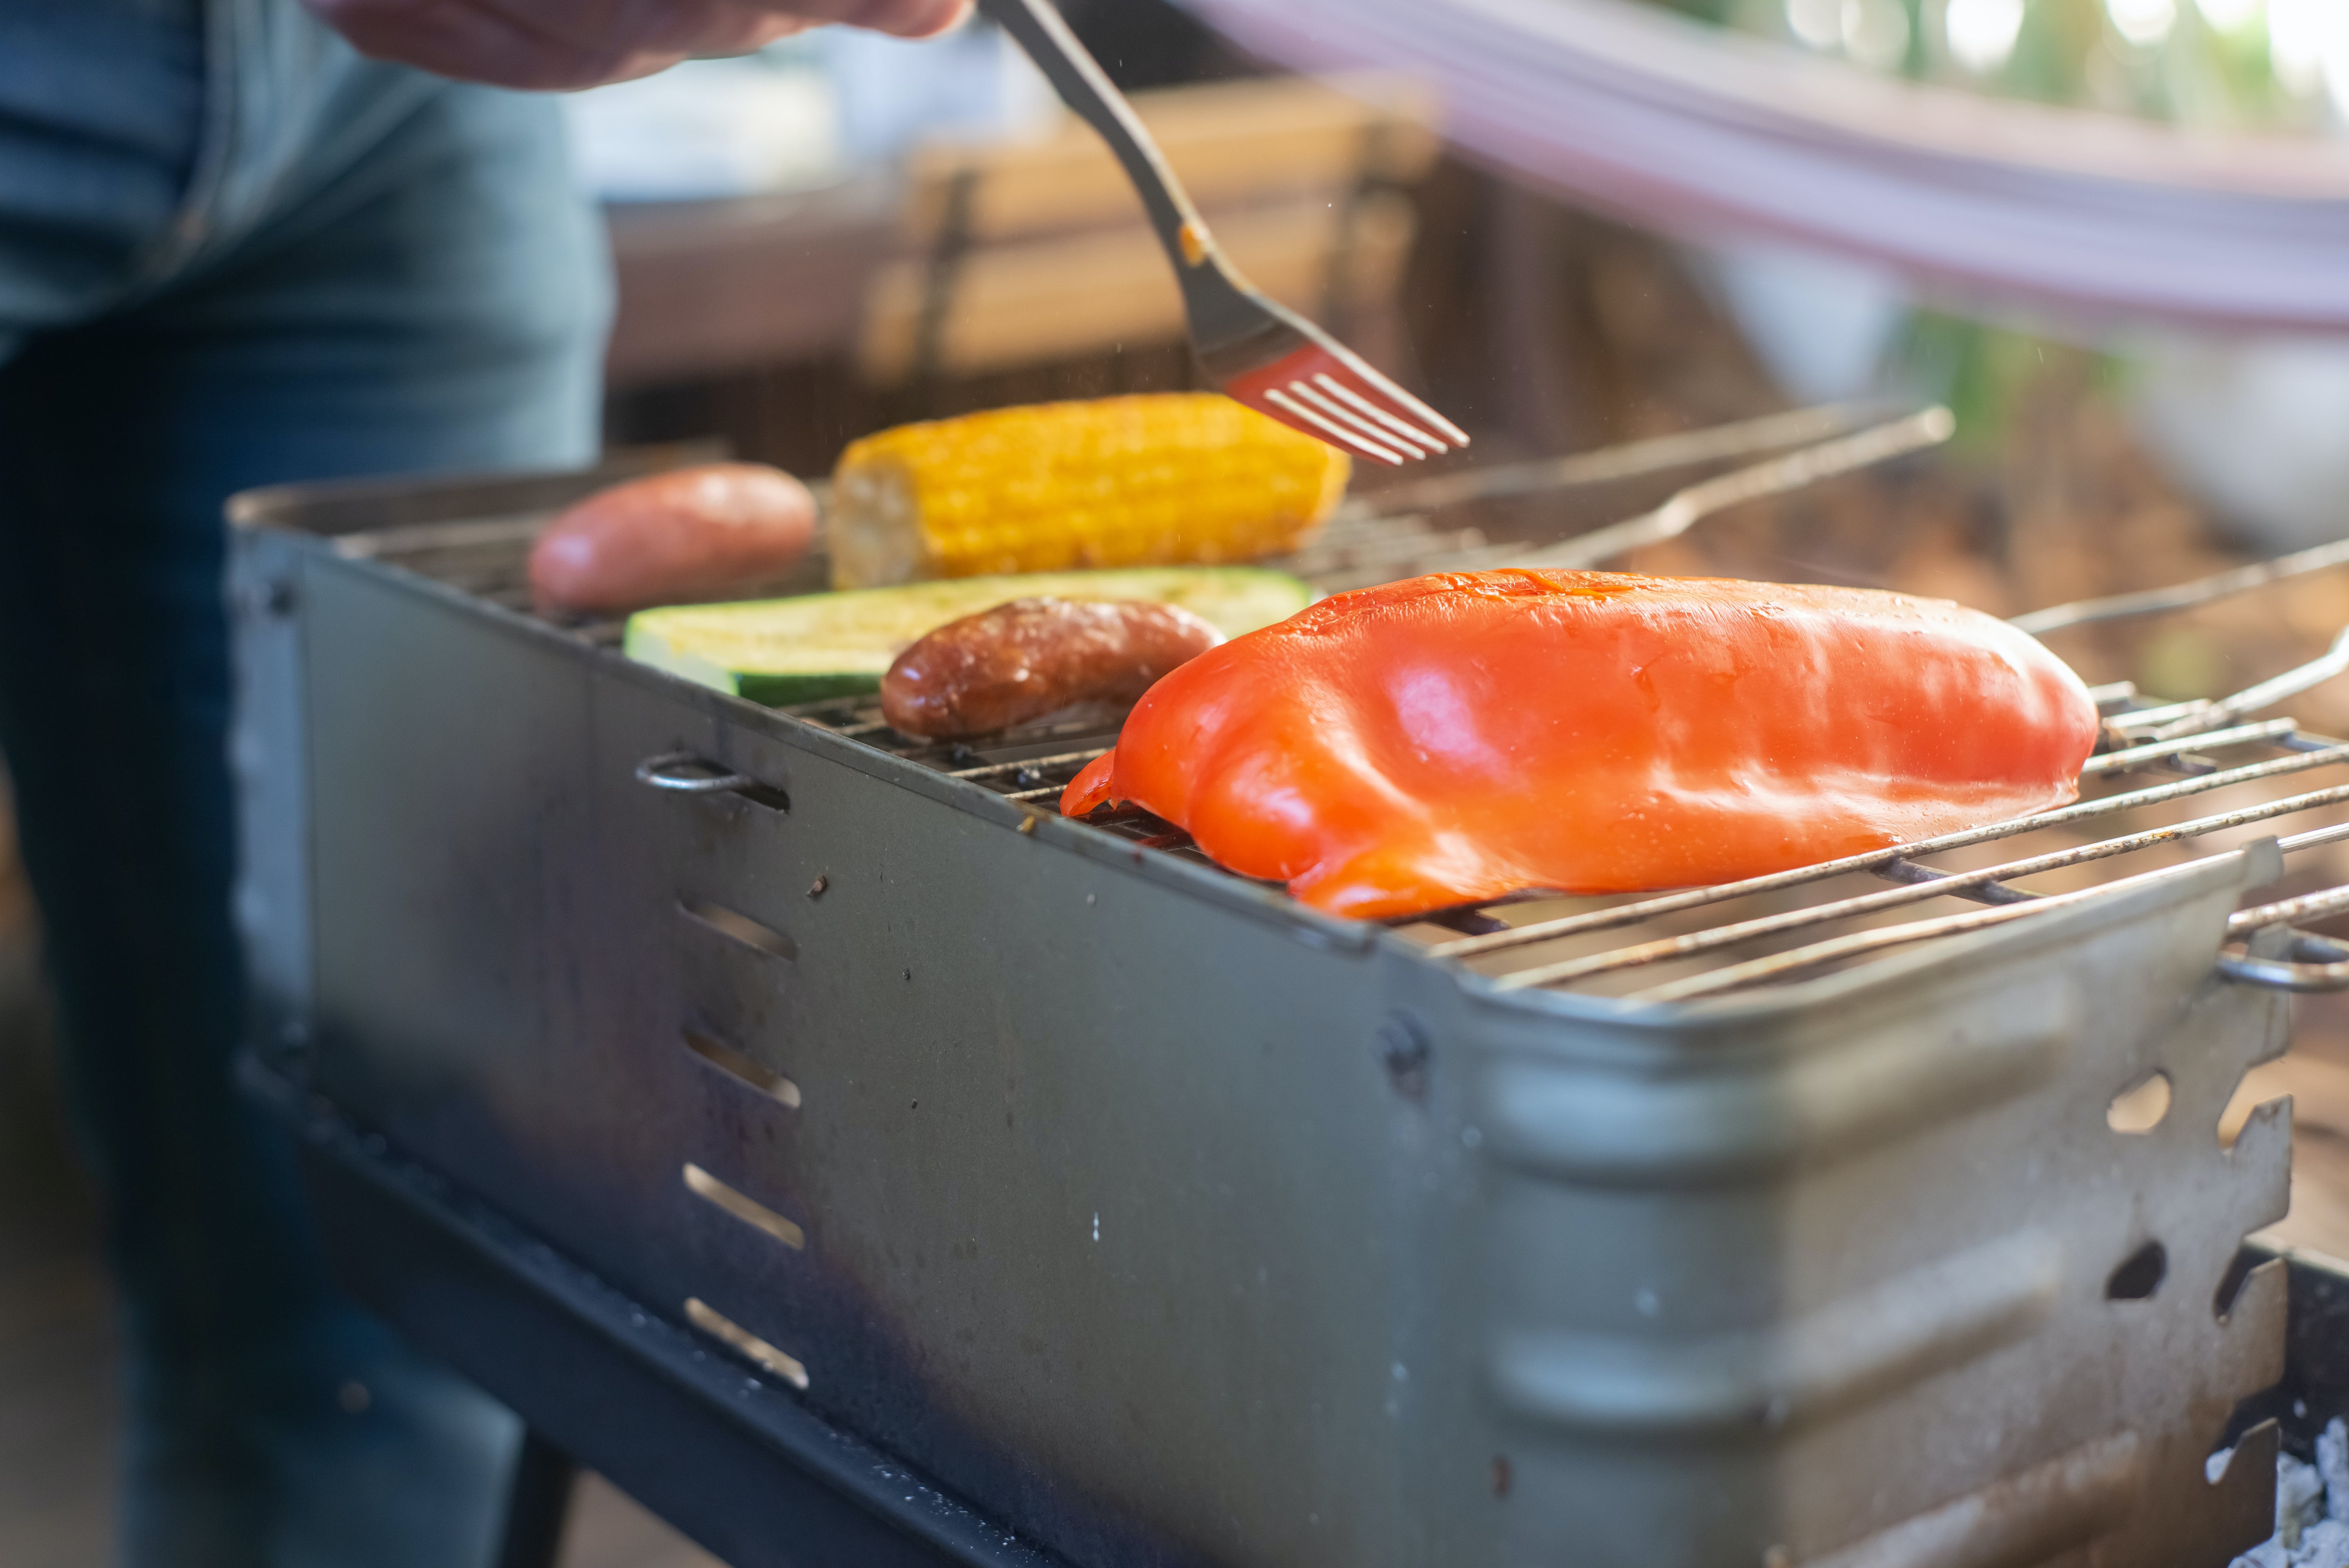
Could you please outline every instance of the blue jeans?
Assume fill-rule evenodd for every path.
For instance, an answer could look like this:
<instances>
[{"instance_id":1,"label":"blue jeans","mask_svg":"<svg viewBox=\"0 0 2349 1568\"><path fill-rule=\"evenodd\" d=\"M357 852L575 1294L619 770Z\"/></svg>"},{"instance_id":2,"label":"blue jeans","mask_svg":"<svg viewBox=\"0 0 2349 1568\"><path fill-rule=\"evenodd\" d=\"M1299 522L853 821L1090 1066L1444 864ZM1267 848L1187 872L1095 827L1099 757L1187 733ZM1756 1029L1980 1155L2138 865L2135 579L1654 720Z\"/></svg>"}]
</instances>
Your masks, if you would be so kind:
<instances>
[{"instance_id":1,"label":"blue jeans","mask_svg":"<svg viewBox=\"0 0 2349 1568\"><path fill-rule=\"evenodd\" d=\"M230 1075L242 1019L240 959L230 918L234 847L225 735L230 696L221 502L242 487L343 475L573 464L592 457L607 282L601 236L568 179L554 104L365 63L289 0L0 0L0 731L61 1006L71 1109L104 1200L129 1362L122 1560L143 1568L468 1568L491 1552L516 1435L514 1419L337 1295L325 1276L286 1136L236 1094Z\"/></svg>"}]
</instances>

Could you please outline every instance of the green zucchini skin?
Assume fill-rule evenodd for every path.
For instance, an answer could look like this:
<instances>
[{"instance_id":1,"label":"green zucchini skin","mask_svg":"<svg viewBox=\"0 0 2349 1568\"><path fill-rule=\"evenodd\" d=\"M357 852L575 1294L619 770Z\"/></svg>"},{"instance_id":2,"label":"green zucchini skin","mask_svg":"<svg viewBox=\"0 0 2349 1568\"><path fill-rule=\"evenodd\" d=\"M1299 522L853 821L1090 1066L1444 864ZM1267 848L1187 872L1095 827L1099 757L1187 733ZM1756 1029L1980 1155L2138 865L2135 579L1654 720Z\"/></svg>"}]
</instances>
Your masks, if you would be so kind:
<instances>
[{"instance_id":1,"label":"green zucchini skin","mask_svg":"<svg viewBox=\"0 0 2349 1568\"><path fill-rule=\"evenodd\" d=\"M881 676L858 674L802 676L737 673L732 688L736 696L767 707L782 707L841 697L873 695L878 693Z\"/></svg>"},{"instance_id":2,"label":"green zucchini skin","mask_svg":"<svg viewBox=\"0 0 2349 1568\"><path fill-rule=\"evenodd\" d=\"M1043 596L1093 600L1143 600L1174 603L1201 614L1230 638L1287 618L1313 601L1313 590L1295 577L1257 567L1179 567L974 577L776 600L677 606L639 612L628 621L624 649L629 657L765 706L779 707L877 693L882 676L902 649L942 624L1019 598Z\"/></svg>"}]
</instances>

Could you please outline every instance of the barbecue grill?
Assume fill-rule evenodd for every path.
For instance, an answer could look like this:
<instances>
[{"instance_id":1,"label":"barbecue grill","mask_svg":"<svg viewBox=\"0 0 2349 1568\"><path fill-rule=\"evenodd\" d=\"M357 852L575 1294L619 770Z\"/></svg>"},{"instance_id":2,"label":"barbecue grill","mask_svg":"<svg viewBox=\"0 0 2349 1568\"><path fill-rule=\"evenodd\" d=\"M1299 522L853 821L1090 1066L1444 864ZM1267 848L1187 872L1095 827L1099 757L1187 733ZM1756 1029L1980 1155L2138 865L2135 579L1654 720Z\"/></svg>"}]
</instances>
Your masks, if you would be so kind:
<instances>
[{"instance_id":1,"label":"barbecue grill","mask_svg":"<svg viewBox=\"0 0 2349 1568\"><path fill-rule=\"evenodd\" d=\"M255 491L234 501L246 869L239 900L255 976L254 1080L303 1124L331 1251L353 1285L531 1418L518 1542L560 1497L558 1449L596 1465L733 1563L1384 1563L1557 1562L1642 1568L2220 1564L2270 1531L2275 1425L2251 1425L2215 1481L2204 1460L2285 1370L2285 1269L2243 1243L2286 1208L2286 1108L2261 1107L2230 1149L2214 1130L2245 1070L2284 1049L2288 989L2349 985L2349 952L2296 930L2349 896L2263 894L2313 851L2349 838L2348 746L2254 714L2335 669L2340 655L2223 702L2167 704L2103 688L2106 739L2073 808L1726 887L1629 899L1516 898L1385 926L1333 919L1213 866L1175 830L1137 812L1070 822L1050 803L1108 734L1049 727L954 747L895 735L858 701L772 712L617 657L616 627L551 624L523 609L521 556L550 511L620 475L597 473ZM1620 476L1808 441L1789 459L1702 484L1640 522L1654 537L1722 503L1917 445L1829 412L1428 486L1416 503ZM1353 509L1295 566L1334 583L1508 553L1421 509ZM2187 602L2225 585L2062 612L2079 620Z\"/></svg>"}]
</instances>

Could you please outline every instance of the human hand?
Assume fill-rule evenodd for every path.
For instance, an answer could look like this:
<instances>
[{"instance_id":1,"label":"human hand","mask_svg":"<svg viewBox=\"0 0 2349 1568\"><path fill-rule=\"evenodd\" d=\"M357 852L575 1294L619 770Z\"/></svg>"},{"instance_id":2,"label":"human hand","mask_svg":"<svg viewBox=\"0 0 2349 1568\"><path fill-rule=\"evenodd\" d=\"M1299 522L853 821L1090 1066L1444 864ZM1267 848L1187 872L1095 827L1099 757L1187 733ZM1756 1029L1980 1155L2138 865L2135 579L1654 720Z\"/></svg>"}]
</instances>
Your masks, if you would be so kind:
<instances>
[{"instance_id":1,"label":"human hand","mask_svg":"<svg viewBox=\"0 0 2349 1568\"><path fill-rule=\"evenodd\" d=\"M687 58L744 54L805 28L836 22L912 38L931 36L960 21L971 0L303 0L305 5L368 57L403 63L452 77L525 89L575 89L650 75Z\"/></svg>"}]
</instances>

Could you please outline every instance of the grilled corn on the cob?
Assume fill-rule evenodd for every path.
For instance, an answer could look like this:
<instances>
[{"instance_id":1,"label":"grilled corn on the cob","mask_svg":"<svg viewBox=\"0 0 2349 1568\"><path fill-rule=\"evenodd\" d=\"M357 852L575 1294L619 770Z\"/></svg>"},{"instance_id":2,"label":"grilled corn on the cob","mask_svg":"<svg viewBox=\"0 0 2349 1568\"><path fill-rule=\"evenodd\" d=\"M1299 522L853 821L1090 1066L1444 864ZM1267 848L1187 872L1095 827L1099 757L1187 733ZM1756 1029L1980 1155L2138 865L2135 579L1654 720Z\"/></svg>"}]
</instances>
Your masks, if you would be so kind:
<instances>
[{"instance_id":1,"label":"grilled corn on the cob","mask_svg":"<svg viewBox=\"0 0 2349 1568\"><path fill-rule=\"evenodd\" d=\"M1350 467L1344 455L1216 394L1168 394L1013 407L885 430L850 445L835 470L828 532L834 587L857 589L928 578L1108 567L1244 561L1293 548L1318 528L1341 498Z\"/></svg>"}]
</instances>

